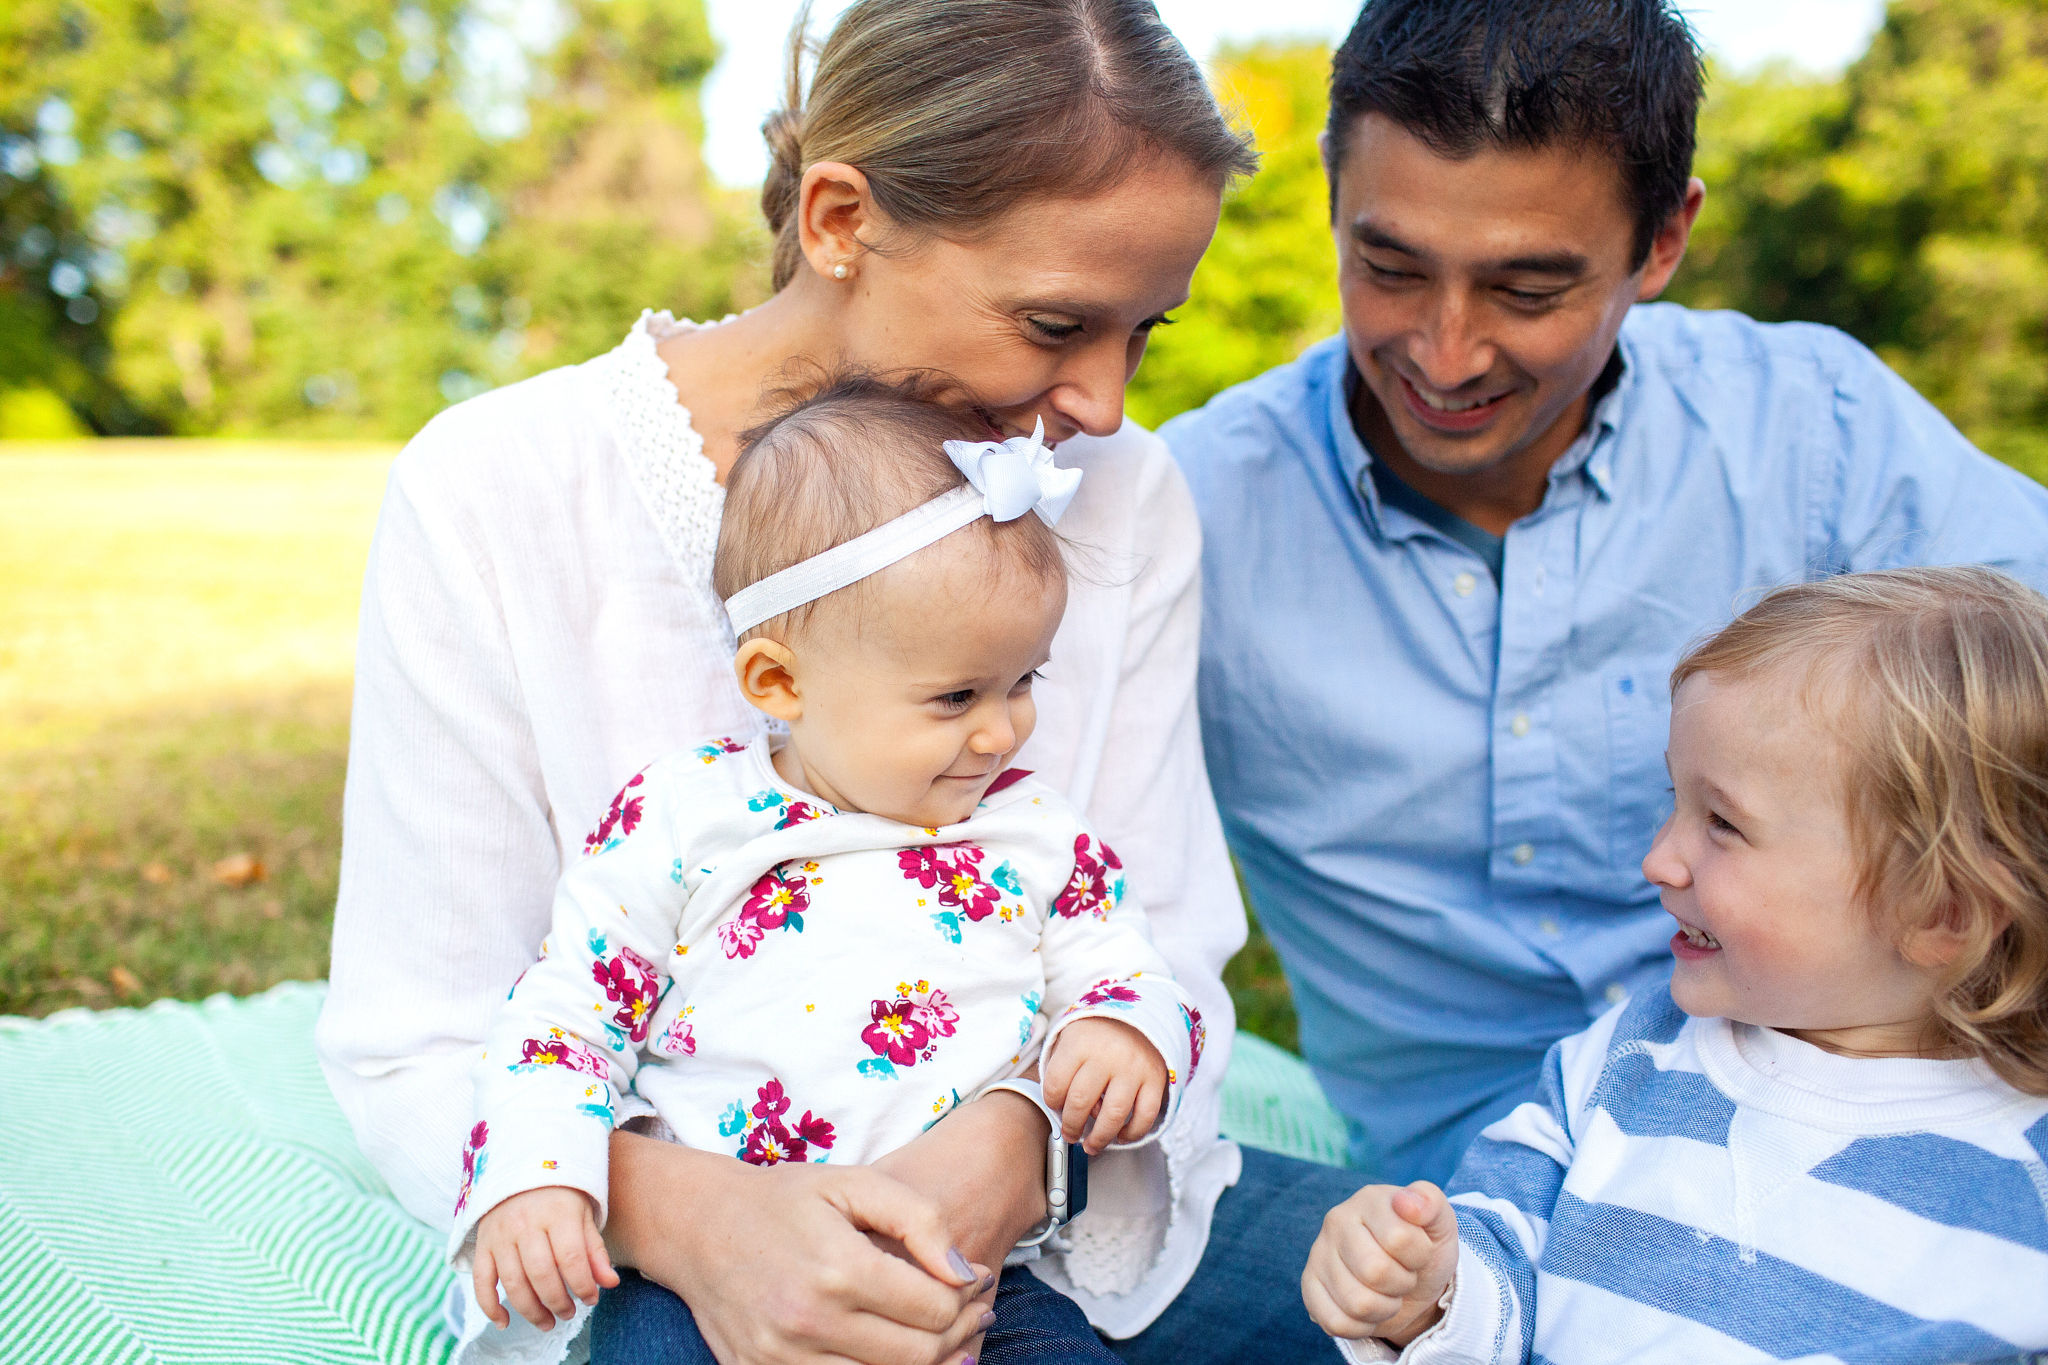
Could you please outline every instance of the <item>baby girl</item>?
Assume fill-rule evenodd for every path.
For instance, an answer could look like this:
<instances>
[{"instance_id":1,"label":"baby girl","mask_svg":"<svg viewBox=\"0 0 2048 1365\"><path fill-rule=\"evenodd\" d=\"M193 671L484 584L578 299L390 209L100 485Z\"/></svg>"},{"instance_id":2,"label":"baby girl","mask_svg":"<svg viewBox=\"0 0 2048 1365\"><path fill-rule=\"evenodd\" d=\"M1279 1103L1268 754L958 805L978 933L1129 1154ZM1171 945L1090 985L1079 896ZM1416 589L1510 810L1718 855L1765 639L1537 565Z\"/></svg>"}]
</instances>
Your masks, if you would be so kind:
<instances>
[{"instance_id":1,"label":"baby girl","mask_svg":"<svg viewBox=\"0 0 2048 1365\"><path fill-rule=\"evenodd\" d=\"M1008 764L1034 728L1032 688L1064 612L1068 582L1055 524L1080 482L1032 438L977 443L975 425L910 385L840 378L752 435L731 476L713 576L739 639L733 667L746 699L787 728L787 740L719 738L658 761L627 782L561 882L542 956L514 985L474 1070L478 1108L450 1252L474 1273L470 1339L512 1310L566 1347L569 1323L614 1278L598 1235L606 1216L608 1134L614 1123L652 1114L676 1141L752 1163L870 1163L993 1086L1023 1090L1090 1151L1149 1140L1169 1119L1201 1056L1202 1023L1154 947L1112 852L1058 793ZM942 1249L912 1254L949 1286L973 1279L965 1262ZM1040 1064L1044 1087L1019 1079Z\"/></svg>"},{"instance_id":2,"label":"baby girl","mask_svg":"<svg viewBox=\"0 0 2048 1365\"><path fill-rule=\"evenodd\" d=\"M1354 1361L1744 1362L1801 1357L1916 1362L2011 1360L2048 1345L2048 600L1988 569L1948 568L1845 576L1774 592L1677 666L1668 757L1676 806L1642 865L1677 924L1671 985L1633 1000L1549 1051L1537 1098L1483 1132L1444 1193L1429 1184L1368 1187L1329 1214L1302 1280L1308 1310Z\"/></svg>"}]
</instances>

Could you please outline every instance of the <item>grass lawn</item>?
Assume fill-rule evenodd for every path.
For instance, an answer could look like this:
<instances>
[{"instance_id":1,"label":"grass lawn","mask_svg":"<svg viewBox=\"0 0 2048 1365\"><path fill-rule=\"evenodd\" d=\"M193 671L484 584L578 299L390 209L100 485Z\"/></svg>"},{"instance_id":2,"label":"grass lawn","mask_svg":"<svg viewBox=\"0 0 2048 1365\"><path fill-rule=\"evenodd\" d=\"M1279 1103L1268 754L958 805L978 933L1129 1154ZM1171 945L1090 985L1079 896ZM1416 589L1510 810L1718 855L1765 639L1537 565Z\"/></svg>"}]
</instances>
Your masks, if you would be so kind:
<instances>
[{"instance_id":1,"label":"grass lawn","mask_svg":"<svg viewBox=\"0 0 2048 1365\"><path fill-rule=\"evenodd\" d=\"M337 872L351 666L360 578L391 451L212 442L98 442L48 446L0 444L0 1005L0 1015L261 990L281 980L324 976ZM1293 1048L1295 1017L1273 952L1258 929L1226 973L1244 1028Z\"/></svg>"}]
</instances>

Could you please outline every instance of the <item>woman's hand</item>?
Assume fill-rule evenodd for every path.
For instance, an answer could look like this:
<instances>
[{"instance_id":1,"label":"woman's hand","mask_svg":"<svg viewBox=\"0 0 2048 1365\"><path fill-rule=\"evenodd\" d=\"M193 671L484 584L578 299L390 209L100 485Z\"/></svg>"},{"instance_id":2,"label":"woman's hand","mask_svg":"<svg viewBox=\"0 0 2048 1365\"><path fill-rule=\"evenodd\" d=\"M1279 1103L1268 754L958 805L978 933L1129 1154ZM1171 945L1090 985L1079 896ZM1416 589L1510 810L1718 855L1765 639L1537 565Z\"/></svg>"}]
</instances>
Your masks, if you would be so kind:
<instances>
[{"instance_id":1,"label":"woman's hand","mask_svg":"<svg viewBox=\"0 0 2048 1365\"><path fill-rule=\"evenodd\" d=\"M853 1360L866 1365L945 1365L959 1360L961 1345L984 1330L984 1307L977 1302L992 1277L957 1249L935 1202L875 1168L784 1165L764 1168L628 1133L614 1133L611 1148L611 1215L606 1237L616 1263L629 1265L685 1298L712 1353L728 1365L792 1365L797 1362ZM870 1231L903 1246L907 1260L890 1254L869 1240Z\"/></svg>"}]
</instances>

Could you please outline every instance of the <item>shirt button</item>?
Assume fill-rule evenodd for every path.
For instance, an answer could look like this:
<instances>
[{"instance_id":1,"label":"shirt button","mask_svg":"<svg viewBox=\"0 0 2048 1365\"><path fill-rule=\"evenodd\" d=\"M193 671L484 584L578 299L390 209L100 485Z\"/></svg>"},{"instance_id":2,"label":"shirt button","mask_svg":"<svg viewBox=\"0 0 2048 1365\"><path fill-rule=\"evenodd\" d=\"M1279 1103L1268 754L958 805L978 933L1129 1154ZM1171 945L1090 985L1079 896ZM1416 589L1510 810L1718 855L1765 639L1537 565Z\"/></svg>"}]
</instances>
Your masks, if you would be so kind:
<instances>
[{"instance_id":1,"label":"shirt button","mask_svg":"<svg viewBox=\"0 0 2048 1365\"><path fill-rule=\"evenodd\" d=\"M1469 597L1475 590L1477 581L1474 575L1468 572L1461 572L1454 577L1452 586L1456 594L1461 597Z\"/></svg>"},{"instance_id":2,"label":"shirt button","mask_svg":"<svg viewBox=\"0 0 2048 1365\"><path fill-rule=\"evenodd\" d=\"M1627 999L1629 993L1621 983L1615 982L1608 985L1605 991L1605 998L1612 1004L1618 1004Z\"/></svg>"},{"instance_id":3,"label":"shirt button","mask_svg":"<svg viewBox=\"0 0 2048 1365\"><path fill-rule=\"evenodd\" d=\"M1545 916L1539 923L1539 929L1546 935L1555 937L1561 934L1561 926L1555 918Z\"/></svg>"},{"instance_id":4,"label":"shirt button","mask_svg":"<svg viewBox=\"0 0 2048 1365\"><path fill-rule=\"evenodd\" d=\"M1519 866L1525 866L1533 860L1535 853L1534 846L1527 842L1516 845L1511 851L1510 856L1513 862Z\"/></svg>"},{"instance_id":5,"label":"shirt button","mask_svg":"<svg viewBox=\"0 0 2048 1365\"><path fill-rule=\"evenodd\" d=\"M1510 727L1511 733L1518 738L1527 736L1531 728L1529 717L1524 713L1519 713L1512 719Z\"/></svg>"}]
</instances>

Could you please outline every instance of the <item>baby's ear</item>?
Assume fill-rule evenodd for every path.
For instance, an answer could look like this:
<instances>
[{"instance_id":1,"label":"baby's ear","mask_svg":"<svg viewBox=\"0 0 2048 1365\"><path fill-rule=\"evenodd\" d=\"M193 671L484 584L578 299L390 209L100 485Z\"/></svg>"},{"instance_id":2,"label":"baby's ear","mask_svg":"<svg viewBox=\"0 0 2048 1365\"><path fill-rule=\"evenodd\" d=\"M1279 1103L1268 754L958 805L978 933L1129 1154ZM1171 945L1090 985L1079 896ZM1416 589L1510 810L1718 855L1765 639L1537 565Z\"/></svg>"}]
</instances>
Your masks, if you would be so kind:
<instances>
[{"instance_id":1,"label":"baby's ear","mask_svg":"<svg viewBox=\"0 0 2048 1365\"><path fill-rule=\"evenodd\" d=\"M789 647L766 637L755 637L741 644L735 654L734 670L743 694L748 702L765 713L787 723L800 720L803 709L798 681L796 656Z\"/></svg>"}]
</instances>

